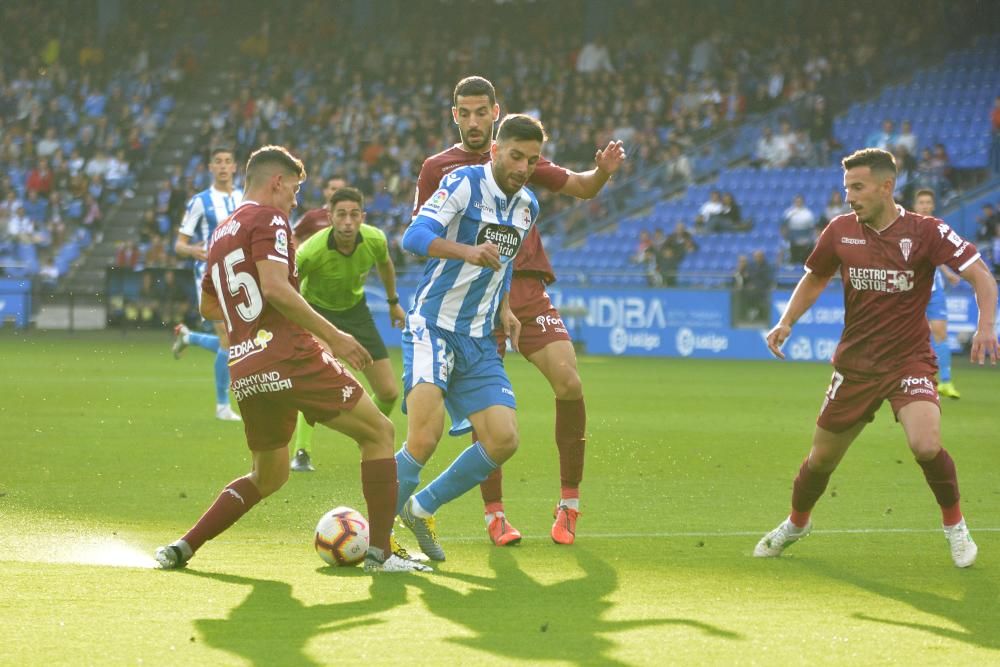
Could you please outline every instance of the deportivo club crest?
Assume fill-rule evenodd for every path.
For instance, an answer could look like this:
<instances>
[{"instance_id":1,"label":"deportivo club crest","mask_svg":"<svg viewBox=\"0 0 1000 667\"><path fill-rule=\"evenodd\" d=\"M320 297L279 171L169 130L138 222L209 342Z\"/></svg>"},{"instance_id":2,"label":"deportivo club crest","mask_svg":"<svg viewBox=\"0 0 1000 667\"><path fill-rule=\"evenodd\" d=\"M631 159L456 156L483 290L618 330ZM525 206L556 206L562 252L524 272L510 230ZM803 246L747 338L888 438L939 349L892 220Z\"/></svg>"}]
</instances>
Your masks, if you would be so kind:
<instances>
[{"instance_id":1,"label":"deportivo club crest","mask_svg":"<svg viewBox=\"0 0 1000 667\"><path fill-rule=\"evenodd\" d=\"M905 261L908 261L912 246L912 241L908 238L904 238L899 241L900 248Z\"/></svg>"}]
</instances>

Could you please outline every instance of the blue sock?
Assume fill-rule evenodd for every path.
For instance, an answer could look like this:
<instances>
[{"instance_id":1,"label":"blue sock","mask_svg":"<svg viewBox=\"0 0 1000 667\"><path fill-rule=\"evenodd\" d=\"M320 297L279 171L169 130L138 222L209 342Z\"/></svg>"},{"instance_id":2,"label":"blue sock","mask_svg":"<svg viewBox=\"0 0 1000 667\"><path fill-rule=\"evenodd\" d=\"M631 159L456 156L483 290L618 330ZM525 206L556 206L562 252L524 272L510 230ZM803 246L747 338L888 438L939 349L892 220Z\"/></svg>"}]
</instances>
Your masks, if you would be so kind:
<instances>
[{"instance_id":1,"label":"blue sock","mask_svg":"<svg viewBox=\"0 0 1000 667\"><path fill-rule=\"evenodd\" d=\"M397 471L397 477L399 485L397 498L396 515L400 513L404 505L419 484L422 465L418 463L406 449L405 442L395 456Z\"/></svg>"},{"instance_id":2,"label":"blue sock","mask_svg":"<svg viewBox=\"0 0 1000 667\"><path fill-rule=\"evenodd\" d=\"M489 456L480 443L476 442L461 453L446 471L440 475L416 496L417 501L423 509L432 514L436 512L440 506L457 498L478 485L498 466Z\"/></svg>"},{"instance_id":3,"label":"blue sock","mask_svg":"<svg viewBox=\"0 0 1000 667\"><path fill-rule=\"evenodd\" d=\"M229 405L229 393L230 377L228 367L228 350L223 349L217 345L218 351L217 351L214 365L217 405Z\"/></svg>"},{"instance_id":4,"label":"blue sock","mask_svg":"<svg viewBox=\"0 0 1000 667\"><path fill-rule=\"evenodd\" d=\"M218 335L197 333L192 332L188 336L189 343L203 348L213 352L219 351L219 340Z\"/></svg>"},{"instance_id":5,"label":"blue sock","mask_svg":"<svg viewBox=\"0 0 1000 667\"><path fill-rule=\"evenodd\" d=\"M941 382L946 383L951 381L951 351L949 343L947 339L939 343L935 341L933 344L934 350L938 358L939 376Z\"/></svg>"}]
</instances>

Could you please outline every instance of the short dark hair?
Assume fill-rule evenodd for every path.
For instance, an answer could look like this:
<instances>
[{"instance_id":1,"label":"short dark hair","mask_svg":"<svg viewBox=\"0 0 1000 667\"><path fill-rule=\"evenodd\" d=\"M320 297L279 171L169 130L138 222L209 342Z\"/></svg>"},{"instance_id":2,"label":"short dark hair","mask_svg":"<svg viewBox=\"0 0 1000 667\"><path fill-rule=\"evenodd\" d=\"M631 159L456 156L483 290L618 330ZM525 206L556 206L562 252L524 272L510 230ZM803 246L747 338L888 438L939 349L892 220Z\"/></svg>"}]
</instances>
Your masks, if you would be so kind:
<instances>
[{"instance_id":1,"label":"short dark hair","mask_svg":"<svg viewBox=\"0 0 1000 667\"><path fill-rule=\"evenodd\" d=\"M933 190L928 188L921 188L915 192L914 197L914 201L918 198L922 196L931 196L932 200L936 200L935 194Z\"/></svg>"},{"instance_id":2,"label":"short dark hair","mask_svg":"<svg viewBox=\"0 0 1000 667\"><path fill-rule=\"evenodd\" d=\"M542 144L548 139L541 121L525 114L507 114L501 122L497 134L497 143L501 142L507 139L522 141L537 141Z\"/></svg>"},{"instance_id":3,"label":"short dark hair","mask_svg":"<svg viewBox=\"0 0 1000 667\"><path fill-rule=\"evenodd\" d=\"M894 178L897 173L897 169L895 159L891 153L882 149L874 148L867 148L858 150L842 159L842 165L845 171L855 168L868 166L872 171L880 171L891 174Z\"/></svg>"},{"instance_id":4,"label":"short dark hair","mask_svg":"<svg viewBox=\"0 0 1000 667\"><path fill-rule=\"evenodd\" d=\"M284 146L272 145L266 145L256 150L250 155L246 168L246 178L247 190L256 185L255 181L262 171L275 168L280 169L286 173L296 175L300 180L305 180L307 174L302 161L295 157Z\"/></svg>"},{"instance_id":5,"label":"short dark hair","mask_svg":"<svg viewBox=\"0 0 1000 667\"><path fill-rule=\"evenodd\" d=\"M328 202L331 212L336 204L342 201L352 201L357 203L362 210L364 210L364 195L359 189L352 187L343 187L337 189L331 196Z\"/></svg>"},{"instance_id":6,"label":"short dark hair","mask_svg":"<svg viewBox=\"0 0 1000 667\"><path fill-rule=\"evenodd\" d=\"M494 85L487 79L480 76L469 76L460 80L455 87L453 95L453 106L458 107L458 97L463 96L479 96L484 95L488 97L491 105L496 104L496 95Z\"/></svg>"},{"instance_id":7,"label":"short dark hair","mask_svg":"<svg viewBox=\"0 0 1000 667\"><path fill-rule=\"evenodd\" d=\"M222 145L216 145L211 148L209 155L209 160L213 159L217 154L222 153L228 153L235 158L235 151L231 147Z\"/></svg>"}]
</instances>

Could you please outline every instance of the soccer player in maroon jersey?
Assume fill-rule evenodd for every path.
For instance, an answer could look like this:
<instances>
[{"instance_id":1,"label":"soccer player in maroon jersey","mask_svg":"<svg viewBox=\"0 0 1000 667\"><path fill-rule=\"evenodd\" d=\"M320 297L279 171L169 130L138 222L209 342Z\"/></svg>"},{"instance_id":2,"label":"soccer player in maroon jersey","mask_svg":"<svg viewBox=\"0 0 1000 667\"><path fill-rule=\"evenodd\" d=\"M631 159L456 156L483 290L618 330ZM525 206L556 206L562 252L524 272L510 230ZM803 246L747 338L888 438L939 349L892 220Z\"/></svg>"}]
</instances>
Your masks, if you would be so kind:
<instances>
[{"instance_id":1,"label":"soccer player in maroon jersey","mask_svg":"<svg viewBox=\"0 0 1000 667\"><path fill-rule=\"evenodd\" d=\"M994 322L997 306L997 286L975 246L964 240L943 221L904 210L893 201L897 166L891 154L880 149L863 149L843 159L845 191L853 213L838 216L829 223L806 262L806 270L778 324L767 335L768 347L775 356L784 358L780 348L791 334L792 326L816 300L838 268L844 284L845 327L833 360L835 371L821 407L811 449L794 482L790 516L758 542L753 555L772 558L811 531L810 513L847 449L874 415L884 400L888 400L942 513L944 532L956 567L972 566L978 553L959 506L960 497L955 464L941 444L939 399L934 378L937 369L925 314L936 266L945 264L973 285L979 307L978 326L972 340L971 359L981 365L988 359L995 365L999 351Z\"/></svg>"},{"instance_id":2,"label":"soccer player in maroon jersey","mask_svg":"<svg viewBox=\"0 0 1000 667\"><path fill-rule=\"evenodd\" d=\"M302 163L281 146L264 146L251 155L246 168L246 192L244 202L212 235L202 287L201 313L209 320L223 321L229 334L232 387L240 406L253 463L251 473L232 481L200 519L182 538L156 551L156 559L164 570L182 567L205 542L225 531L262 499L279 490L289 476L288 446L299 411L311 422L319 422L354 439L360 448L362 487L369 513L371 544L365 560L366 571L428 571L429 567L392 555L388 542L395 511L397 490L393 426L335 357L346 359L354 368L364 368L372 363L371 355L349 334L343 333L312 309L300 294L288 217L306 173Z\"/></svg>"},{"instance_id":3,"label":"soccer player in maroon jersey","mask_svg":"<svg viewBox=\"0 0 1000 667\"><path fill-rule=\"evenodd\" d=\"M525 238L515 261L509 300L512 310L522 324L519 351L544 374L555 394L556 406L555 437L560 459L561 492L551 533L553 540L562 544L573 544L579 508L579 489L584 463L586 417L582 385L577 369L575 350L560 314L551 303L544 288L555 281L555 275L543 247L537 227L533 227ZM493 83L482 77L470 76L459 81L454 90L452 114L462 142L425 160L418 177L414 214L435 191L445 175L462 166L484 164L489 161L495 123L500 116ZM595 154L596 168L582 173L570 171L541 157L529 182L534 185L582 199L590 199L597 195L626 157L621 141L613 141ZM481 486L488 533L494 543L500 546L519 543L521 535L505 517L502 500L502 472L499 466ZM424 464L432 453L407 450L418 463ZM499 335L502 355L504 337ZM397 462L404 453L399 450Z\"/></svg>"},{"instance_id":4,"label":"soccer player in maroon jersey","mask_svg":"<svg viewBox=\"0 0 1000 667\"><path fill-rule=\"evenodd\" d=\"M331 226L330 211L328 203L334 192L348 185L346 180L341 176L332 176L327 182L323 190L324 206L307 211L297 223L293 229L293 235L296 246L300 246L303 242L322 229Z\"/></svg>"}]
</instances>

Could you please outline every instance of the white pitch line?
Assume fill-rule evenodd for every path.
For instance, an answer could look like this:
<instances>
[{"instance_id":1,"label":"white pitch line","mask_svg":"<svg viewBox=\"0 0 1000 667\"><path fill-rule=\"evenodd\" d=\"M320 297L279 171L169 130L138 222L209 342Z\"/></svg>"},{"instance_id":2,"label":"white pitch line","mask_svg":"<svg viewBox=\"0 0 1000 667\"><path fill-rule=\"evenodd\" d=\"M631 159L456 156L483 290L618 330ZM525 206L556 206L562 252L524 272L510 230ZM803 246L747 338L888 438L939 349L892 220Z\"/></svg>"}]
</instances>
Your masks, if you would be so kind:
<instances>
[{"instance_id":1,"label":"white pitch line","mask_svg":"<svg viewBox=\"0 0 1000 667\"><path fill-rule=\"evenodd\" d=\"M704 537L738 537L759 536L763 535L765 531L727 531L713 532L677 531L675 532L611 533L581 533L580 537L600 539L672 538ZM914 534L935 534L940 533L942 529L906 528L860 528L856 529L829 529L825 530L813 529L812 536L828 534L868 534L891 533ZM438 535L441 542L454 542L479 541L483 539L482 535L471 536L467 535L457 536ZM971 527L970 533L1000 532L1000 527ZM522 534L525 539L541 539L550 536L533 534Z\"/></svg>"}]
</instances>

